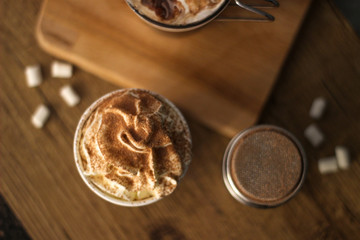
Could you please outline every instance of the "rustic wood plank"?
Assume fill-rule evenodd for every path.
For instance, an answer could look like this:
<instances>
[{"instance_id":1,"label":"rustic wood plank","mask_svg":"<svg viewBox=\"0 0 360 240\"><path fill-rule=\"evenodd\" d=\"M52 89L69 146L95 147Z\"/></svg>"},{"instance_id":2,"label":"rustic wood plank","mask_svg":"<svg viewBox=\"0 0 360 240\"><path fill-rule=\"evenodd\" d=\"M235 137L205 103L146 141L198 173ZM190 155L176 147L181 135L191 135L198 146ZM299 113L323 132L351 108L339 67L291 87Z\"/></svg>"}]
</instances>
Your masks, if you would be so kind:
<instances>
[{"instance_id":1,"label":"rustic wood plank","mask_svg":"<svg viewBox=\"0 0 360 240\"><path fill-rule=\"evenodd\" d=\"M15 1L7 0L1 2L4 15L1 20L1 66L0 70L1 80L0 96L1 102L0 191L33 239L161 239L166 237L178 239L360 239L360 161L359 157L360 141L358 135L360 127L360 99L358 95L360 91L360 41L332 6L331 2L315 1L299 37L258 123L271 123L287 128L297 136L305 147L309 160L309 172L304 187L294 199L279 208L266 210L254 209L240 204L234 200L226 190L222 180L221 170L222 156L229 139L216 133L194 120L193 115L187 114L194 142L193 159L187 174L176 191L170 196L156 204L139 208L127 208L115 206L100 199L88 190L78 174L73 162L72 149L73 134L79 117L88 105L101 95L117 88L79 69L71 79L51 79L49 71L52 58L39 49L34 38L34 28L41 1ZM330 102L324 118L316 122L327 136L325 144L318 149L312 148L303 137L303 129L313 121L307 115L312 100L319 95L325 96ZM316 159L334 154L333 150L336 144L343 144L350 147L353 159L350 170L324 176L318 173ZM42 63L45 82L35 90L26 87L23 70L27 64ZM42 130L33 129L28 120L36 106L42 102L51 106L52 115ZM76 108L68 108L58 95L59 88L65 83L72 83L83 99Z\"/></svg>"},{"instance_id":2,"label":"rustic wood plank","mask_svg":"<svg viewBox=\"0 0 360 240\"><path fill-rule=\"evenodd\" d=\"M359 239L360 219L360 206L359 202L360 196L359 156L360 142L358 137L360 130L360 99L358 95L360 91L360 42L358 37L343 17L334 6L330 0L325 3L315 3L304 26L299 34L299 38L292 53L289 57L286 65L261 118L261 122L273 123L287 128L300 138L306 150L310 166L307 182L302 191L311 196L329 223L322 225L323 231L319 233L318 238L335 239ZM335 145L344 145L349 147L353 159L351 170L325 176L320 175L317 169L317 159L334 155L334 149ZM303 129L314 121L327 137L325 142L319 149L315 149L303 138ZM309 109L314 98L322 96L328 100L328 105L324 117L316 122L308 116ZM296 85L296 91L290 90Z\"/></svg>"}]
</instances>

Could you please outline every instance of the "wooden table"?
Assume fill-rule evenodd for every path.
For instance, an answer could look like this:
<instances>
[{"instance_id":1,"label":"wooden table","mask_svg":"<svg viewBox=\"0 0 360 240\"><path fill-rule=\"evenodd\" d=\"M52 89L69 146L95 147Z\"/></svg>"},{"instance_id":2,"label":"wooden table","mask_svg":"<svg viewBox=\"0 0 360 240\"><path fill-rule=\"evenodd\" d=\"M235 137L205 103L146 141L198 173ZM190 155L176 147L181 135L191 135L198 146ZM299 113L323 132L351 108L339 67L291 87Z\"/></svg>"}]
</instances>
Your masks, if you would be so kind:
<instances>
[{"instance_id":1,"label":"wooden table","mask_svg":"<svg viewBox=\"0 0 360 240\"><path fill-rule=\"evenodd\" d=\"M169 197L153 205L139 208L126 208L113 205L98 198L83 183L74 165L72 151L73 134L79 117L87 106L101 95L118 88L76 68L74 77L70 79L51 79L49 71L52 58L40 50L34 38L34 28L41 0L6 0L2 3L1 40L1 151L0 172L1 180L0 191L33 239L360 239L360 96L360 40L329 1L315 1L285 66L259 121L284 127L295 134L303 144L309 159L309 172L302 190L289 202L277 208L265 210L250 208L235 201L226 190L223 183L221 170L222 156L229 139L214 132L195 121L190 115L185 113L190 125L193 136L193 161L186 176L177 190ZM326 136L326 142L319 148L315 149L303 138L303 131L313 120L308 117L309 106L316 96L325 96L329 104L324 118L316 122ZM334 147L341 144L350 147L353 161L350 170L327 175L320 175L317 169L317 158L334 155ZM43 130L34 129L28 121L36 106L42 102L51 106L52 115ZM39 88L27 88L24 78L24 66L39 62L43 68L44 82ZM82 97L81 105L70 109L59 97L59 87L70 82Z\"/></svg>"}]
</instances>

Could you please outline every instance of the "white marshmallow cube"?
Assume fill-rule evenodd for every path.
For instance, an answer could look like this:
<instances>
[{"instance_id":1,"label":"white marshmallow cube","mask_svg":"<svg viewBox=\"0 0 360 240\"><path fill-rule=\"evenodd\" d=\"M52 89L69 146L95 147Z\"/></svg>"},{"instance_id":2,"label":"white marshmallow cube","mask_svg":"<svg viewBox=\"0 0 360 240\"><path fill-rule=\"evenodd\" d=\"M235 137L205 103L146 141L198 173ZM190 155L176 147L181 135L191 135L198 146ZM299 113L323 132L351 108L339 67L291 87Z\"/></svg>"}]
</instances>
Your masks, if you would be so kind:
<instances>
[{"instance_id":1,"label":"white marshmallow cube","mask_svg":"<svg viewBox=\"0 0 360 240\"><path fill-rule=\"evenodd\" d=\"M311 124L305 129L304 134L305 136L311 144L315 147L319 146L324 140L324 136L322 132L320 130L315 124Z\"/></svg>"},{"instance_id":2,"label":"white marshmallow cube","mask_svg":"<svg viewBox=\"0 0 360 240\"><path fill-rule=\"evenodd\" d=\"M70 85L64 85L60 90L60 95L67 104L71 107L75 106L76 105L80 102L80 98L76 92L73 89Z\"/></svg>"},{"instance_id":3,"label":"white marshmallow cube","mask_svg":"<svg viewBox=\"0 0 360 240\"><path fill-rule=\"evenodd\" d=\"M322 97L315 98L310 109L309 115L314 119L320 119L322 116L325 110L327 104L326 99Z\"/></svg>"},{"instance_id":4,"label":"white marshmallow cube","mask_svg":"<svg viewBox=\"0 0 360 240\"><path fill-rule=\"evenodd\" d=\"M350 161L350 156L349 152L347 148L343 146L337 146L335 147L335 151L337 162L337 163L340 169L344 169L344 170L349 168L351 160Z\"/></svg>"},{"instance_id":5,"label":"white marshmallow cube","mask_svg":"<svg viewBox=\"0 0 360 240\"><path fill-rule=\"evenodd\" d=\"M42 82L42 77L41 72L40 65L34 65L30 66L27 66L25 70L25 71L26 80L28 87L34 87L39 86Z\"/></svg>"},{"instance_id":6,"label":"white marshmallow cube","mask_svg":"<svg viewBox=\"0 0 360 240\"><path fill-rule=\"evenodd\" d=\"M323 158L318 161L318 168L321 174L333 173L338 171L338 169L337 160L335 156L330 157L324 158Z\"/></svg>"},{"instance_id":7,"label":"white marshmallow cube","mask_svg":"<svg viewBox=\"0 0 360 240\"><path fill-rule=\"evenodd\" d=\"M50 110L44 105L42 104L38 106L35 111L31 117L31 123L37 128L42 128L46 122L50 115Z\"/></svg>"},{"instance_id":8,"label":"white marshmallow cube","mask_svg":"<svg viewBox=\"0 0 360 240\"><path fill-rule=\"evenodd\" d=\"M72 75L72 65L64 62L57 61L53 61L51 67L51 69L52 77L59 78L70 78Z\"/></svg>"}]
</instances>

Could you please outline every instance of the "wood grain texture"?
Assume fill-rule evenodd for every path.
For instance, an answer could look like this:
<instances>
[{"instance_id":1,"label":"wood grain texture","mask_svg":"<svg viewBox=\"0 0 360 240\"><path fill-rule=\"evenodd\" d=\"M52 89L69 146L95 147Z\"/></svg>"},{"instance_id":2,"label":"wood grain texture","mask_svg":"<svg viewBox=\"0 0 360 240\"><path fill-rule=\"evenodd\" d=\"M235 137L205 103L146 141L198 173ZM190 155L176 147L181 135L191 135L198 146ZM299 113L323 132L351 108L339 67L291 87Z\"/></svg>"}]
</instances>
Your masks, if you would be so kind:
<instances>
[{"instance_id":1,"label":"wood grain texture","mask_svg":"<svg viewBox=\"0 0 360 240\"><path fill-rule=\"evenodd\" d=\"M315 1L279 79L262 113L259 123L269 123L284 127L294 133L304 146L309 160L309 172L304 187L291 201L278 208L265 210L250 208L235 201L226 190L221 175L222 156L229 139L213 131L196 121L192 115L186 114L193 137L193 160L185 177L176 191L168 197L152 205L139 208L127 208L115 206L100 199L87 189L76 170L72 154L72 140L77 121L87 106L100 96L119 87L102 81L92 75L76 68L73 79L51 79L50 74L50 62L54 59L38 48L34 35L36 18L39 12L41 0L1 1L2 16L1 21L1 66L0 70L1 78L0 98L1 102L0 191L33 239L335 239L360 239L360 140L358 136L360 131L360 46L359 39L328 1ZM321 94L330 102L324 118L316 122L327 137L323 146L317 149L312 148L304 138L302 133L304 128L313 121L308 116L309 107L313 99ZM344 144L350 148L353 161L350 170L324 176L319 174L316 160L320 157L333 155L336 144ZM27 64L41 63L45 82L38 88L30 89L26 87L23 70ZM39 103L46 103L51 107L52 115L42 130L34 129L28 120ZM82 97L81 105L70 109L61 99L58 92L60 87L70 82Z\"/></svg>"},{"instance_id":2,"label":"wood grain texture","mask_svg":"<svg viewBox=\"0 0 360 240\"><path fill-rule=\"evenodd\" d=\"M282 1L280 8L266 9L277 17L274 23L244 22L224 22L214 21L199 30L183 33L167 33L152 28L140 20L129 8L124 1L114 0L99 1L95 0L54 0L44 2L36 32L40 44L47 52L67 60L100 77L121 86L147 88L167 97L193 116L219 132L231 137L241 130L254 124L265 102L298 30L311 0Z\"/></svg>"}]
</instances>

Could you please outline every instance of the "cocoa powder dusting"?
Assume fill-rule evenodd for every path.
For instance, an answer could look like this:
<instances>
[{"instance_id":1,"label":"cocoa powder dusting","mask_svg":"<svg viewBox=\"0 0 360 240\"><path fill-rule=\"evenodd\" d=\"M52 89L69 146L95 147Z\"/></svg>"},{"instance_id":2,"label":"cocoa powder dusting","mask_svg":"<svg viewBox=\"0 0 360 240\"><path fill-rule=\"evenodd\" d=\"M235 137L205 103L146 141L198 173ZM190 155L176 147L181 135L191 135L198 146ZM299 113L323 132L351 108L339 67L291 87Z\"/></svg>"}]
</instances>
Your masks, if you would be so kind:
<instances>
[{"instance_id":1,"label":"cocoa powder dusting","mask_svg":"<svg viewBox=\"0 0 360 240\"><path fill-rule=\"evenodd\" d=\"M277 201L287 197L299 183L303 169L301 154L293 141L283 134L271 129L267 130L251 131L240 140L234 148L233 154L230 161L231 167L231 175L237 188L248 198L260 202L264 202Z\"/></svg>"}]
</instances>

